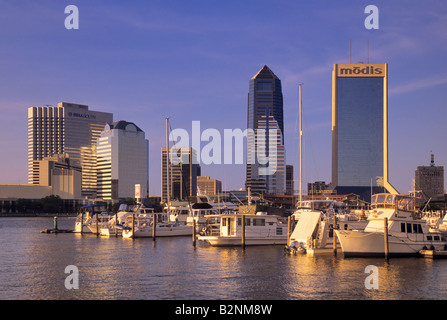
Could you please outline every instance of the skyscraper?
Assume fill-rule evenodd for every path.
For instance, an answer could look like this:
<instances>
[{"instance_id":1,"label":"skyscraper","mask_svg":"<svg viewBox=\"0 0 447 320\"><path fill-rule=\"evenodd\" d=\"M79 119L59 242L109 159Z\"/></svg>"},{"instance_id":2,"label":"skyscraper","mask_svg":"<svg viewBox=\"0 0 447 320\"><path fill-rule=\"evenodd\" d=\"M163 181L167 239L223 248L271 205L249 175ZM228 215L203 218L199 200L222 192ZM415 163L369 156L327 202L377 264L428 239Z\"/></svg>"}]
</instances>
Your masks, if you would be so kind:
<instances>
[{"instance_id":1,"label":"skyscraper","mask_svg":"<svg viewBox=\"0 0 447 320\"><path fill-rule=\"evenodd\" d=\"M34 180L35 174L33 174L33 161L38 160L58 154L68 154L71 165L82 167L82 188L81 195L84 197L96 197L96 141L107 122L113 122L113 115L109 113L94 111L89 110L87 105L74 104L71 103L61 102L55 107L28 107L28 183L35 184L39 183Z\"/></svg>"},{"instance_id":2,"label":"skyscraper","mask_svg":"<svg viewBox=\"0 0 447 320\"><path fill-rule=\"evenodd\" d=\"M247 128L249 129L247 136L247 155L246 188L250 188L252 192L262 193L283 194L285 191L285 161L284 138L283 99L280 79L265 65L256 75L251 78L249 83L248 106ZM267 158L267 163L263 156Z\"/></svg>"},{"instance_id":3,"label":"skyscraper","mask_svg":"<svg viewBox=\"0 0 447 320\"><path fill-rule=\"evenodd\" d=\"M180 200L187 199L188 196L197 196L197 176L201 176L201 169L197 159L197 153L193 148L179 147L170 148L170 152L175 152L175 155L171 156L171 158L176 158L179 163L173 163L173 161L169 161L169 177L170 175L169 184L170 185L169 192L169 197L171 200L175 199ZM167 148L163 147L161 150L161 179L162 201L167 201L168 196L167 161Z\"/></svg>"},{"instance_id":4,"label":"skyscraper","mask_svg":"<svg viewBox=\"0 0 447 320\"><path fill-rule=\"evenodd\" d=\"M338 194L356 193L364 200L369 200L372 193L387 191L391 193L398 193L389 182L388 177L388 105L387 64L335 64L333 71L332 96L332 186L336 188Z\"/></svg>"},{"instance_id":5,"label":"skyscraper","mask_svg":"<svg viewBox=\"0 0 447 320\"><path fill-rule=\"evenodd\" d=\"M140 187L141 198L145 198L148 193L148 148L149 142L145 137L145 133L137 126L133 123L121 120L105 125L104 129L101 133L101 137L97 141L97 159L98 197L105 199L121 199L129 197L133 198L135 194L135 185L139 183Z\"/></svg>"}]
</instances>

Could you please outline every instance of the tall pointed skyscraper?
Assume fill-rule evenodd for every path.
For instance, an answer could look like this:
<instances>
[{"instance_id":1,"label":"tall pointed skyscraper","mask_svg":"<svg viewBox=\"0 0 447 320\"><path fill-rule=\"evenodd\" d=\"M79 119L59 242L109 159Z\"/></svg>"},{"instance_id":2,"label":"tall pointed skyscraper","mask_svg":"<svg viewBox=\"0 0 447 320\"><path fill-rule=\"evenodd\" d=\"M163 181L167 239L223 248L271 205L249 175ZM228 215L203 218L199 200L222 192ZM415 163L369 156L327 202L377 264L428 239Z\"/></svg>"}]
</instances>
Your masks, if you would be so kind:
<instances>
[{"instance_id":1,"label":"tall pointed skyscraper","mask_svg":"<svg viewBox=\"0 0 447 320\"><path fill-rule=\"evenodd\" d=\"M249 86L247 127L249 131L247 137L247 156L246 189L250 188L252 192L267 194L283 194L285 191L285 162L284 139L283 102L281 83L280 79L265 65L257 74L250 79Z\"/></svg>"}]
</instances>

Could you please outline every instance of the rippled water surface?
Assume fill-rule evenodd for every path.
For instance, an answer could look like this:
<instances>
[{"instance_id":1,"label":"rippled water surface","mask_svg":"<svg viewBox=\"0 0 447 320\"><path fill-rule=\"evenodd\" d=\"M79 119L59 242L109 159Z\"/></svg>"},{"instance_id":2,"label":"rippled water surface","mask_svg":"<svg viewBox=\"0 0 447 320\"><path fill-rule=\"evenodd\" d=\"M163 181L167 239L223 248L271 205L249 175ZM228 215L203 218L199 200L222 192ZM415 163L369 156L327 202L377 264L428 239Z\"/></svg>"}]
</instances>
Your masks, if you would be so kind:
<instances>
[{"instance_id":1,"label":"rippled water surface","mask_svg":"<svg viewBox=\"0 0 447 320\"><path fill-rule=\"evenodd\" d=\"M444 299L447 295L447 260L431 260L420 258L393 258L387 261L380 258L353 258L345 259L341 256L290 256L283 253L283 246L235 248L216 248L208 246L201 242L194 248L190 237L149 239L125 239L112 237L108 238L69 233L53 234L40 233L40 229L53 228L53 218L0 218L0 299L191 299L195 300L236 299L284 300L297 299L411 299ZM67 290L64 285L66 277L65 268L69 265L76 265L79 271L79 290ZM379 289L365 289L365 268L368 264L377 266L379 273ZM59 228L73 229L74 218L59 218Z\"/></svg>"}]
</instances>

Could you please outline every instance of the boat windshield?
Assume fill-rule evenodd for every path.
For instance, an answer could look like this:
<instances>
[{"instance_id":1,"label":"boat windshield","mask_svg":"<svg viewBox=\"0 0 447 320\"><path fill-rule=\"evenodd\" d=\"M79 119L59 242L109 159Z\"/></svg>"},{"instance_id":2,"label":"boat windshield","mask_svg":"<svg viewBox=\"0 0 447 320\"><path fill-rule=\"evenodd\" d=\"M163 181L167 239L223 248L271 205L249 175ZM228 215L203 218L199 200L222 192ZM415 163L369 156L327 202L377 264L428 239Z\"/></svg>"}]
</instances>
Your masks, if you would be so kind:
<instances>
[{"instance_id":1,"label":"boat windshield","mask_svg":"<svg viewBox=\"0 0 447 320\"><path fill-rule=\"evenodd\" d=\"M414 202L414 198L407 196L402 195L382 194L372 195L371 201L371 205L372 209L379 208L395 208L402 211L414 211L415 207Z\"/></svg>"}]
</instances>

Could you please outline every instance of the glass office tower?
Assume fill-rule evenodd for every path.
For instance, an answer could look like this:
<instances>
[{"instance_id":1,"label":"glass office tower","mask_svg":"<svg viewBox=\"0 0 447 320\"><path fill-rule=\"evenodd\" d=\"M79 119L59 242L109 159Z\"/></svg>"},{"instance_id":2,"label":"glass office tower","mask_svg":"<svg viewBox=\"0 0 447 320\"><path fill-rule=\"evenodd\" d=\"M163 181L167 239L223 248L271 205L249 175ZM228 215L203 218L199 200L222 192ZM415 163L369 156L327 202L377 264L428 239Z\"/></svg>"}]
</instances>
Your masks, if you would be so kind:
<instances>
[{"instance_id":1,"label":"glass office tower","mask_svg":"<svg viewBox=\"0 0 447 320\"><path fill-rule=\"evenodd\" d=\"M280 79L266 65L249 81L248 107L247 127L249 130L247 136L247 156L246 189L250 188L252 192L266 194L283 194L285 191L285 167L283 101L281 83ZM269 159L267 164L262 157L264 154Z\"/></svg>"},{"instance_id":2,"label":"glass office tower","mask_svg":"<svg viewBox=\"0 0 447 320\"><path fill-rule=\"evenodd\" d=\"M388 182L388 162L387 85L387 64L334 64L333 76L332 129L332 183L338 194L356 193L364 200L370 200L371 193L384 192L398 193Z\"/></svg>"}]
</instances>

